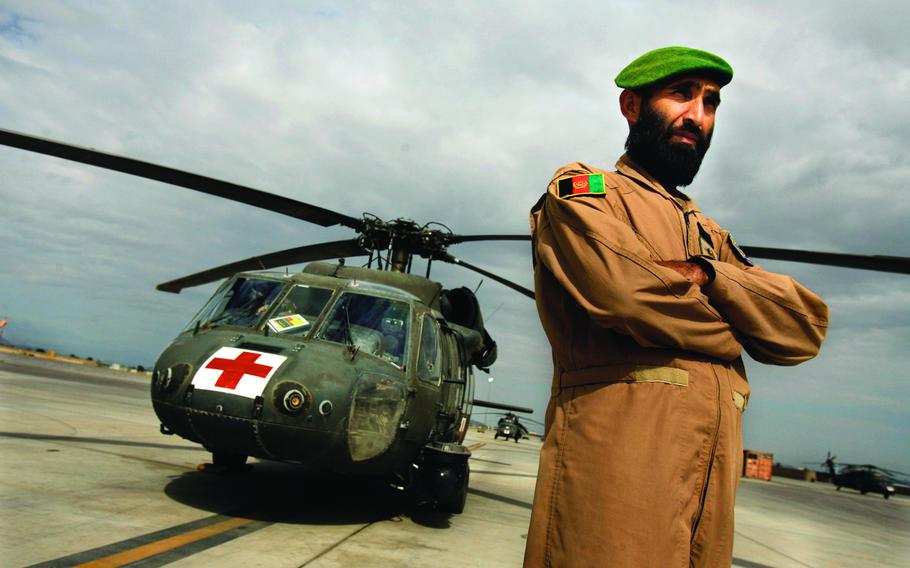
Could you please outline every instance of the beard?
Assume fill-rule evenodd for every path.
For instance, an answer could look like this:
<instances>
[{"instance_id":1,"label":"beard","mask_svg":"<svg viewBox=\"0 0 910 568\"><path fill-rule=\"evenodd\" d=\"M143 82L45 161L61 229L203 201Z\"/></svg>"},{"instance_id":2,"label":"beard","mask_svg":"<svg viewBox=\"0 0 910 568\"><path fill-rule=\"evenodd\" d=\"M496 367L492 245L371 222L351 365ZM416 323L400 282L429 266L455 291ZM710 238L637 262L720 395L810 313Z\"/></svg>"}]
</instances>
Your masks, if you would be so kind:
<instances>
[{"instance_id":1,"label":"beard","mask_svg":"<svg viewBox=\"0 0 910 568\"><path fill-rule=\"evenodd\" d=\"M666 189L687 186L692 182L700 167L702 160L710 145L711 132L705 134L693 121L686 119L680 127L673 127L668 120L644 100L642 104L639 119L630 129L625 145L629 156L662 184ZM698 136L695 145L671 142L670 138L676 133L686 131Z\"/></svg>"}]
</instances>

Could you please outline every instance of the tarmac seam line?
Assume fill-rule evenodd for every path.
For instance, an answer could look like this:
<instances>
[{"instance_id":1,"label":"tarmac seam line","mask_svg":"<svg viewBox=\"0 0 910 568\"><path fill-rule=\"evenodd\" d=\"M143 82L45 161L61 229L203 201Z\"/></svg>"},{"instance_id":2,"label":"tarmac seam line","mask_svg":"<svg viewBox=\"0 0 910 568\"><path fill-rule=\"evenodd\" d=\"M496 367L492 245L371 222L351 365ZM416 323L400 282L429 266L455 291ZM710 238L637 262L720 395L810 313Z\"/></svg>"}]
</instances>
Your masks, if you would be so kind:
<instances>
[{"instance_id":1,"label":"tarmac seam line","mask_svg":"<svg viewBox=\"0 0 910 568\"><path fill-rule=\"evenodd\" d=\"M299 568L303 568L308 565L324 556L332 551L369 527L376 523L375 521L366 524L356 529L348 535L329 546L302 564L297 567Z\"/></svg>"},{"instance_id":2,"label":"tarmac seam line","mask_svg":"<svg viewBox=\"0 0 910 568\"><path fill-rule=\"evenodd\" d=\"M753 538L748 536L741 532L737 530L735 534L769 550L794 562L798 564L807 568L813 568L812 566L801 561L793 557L779 551Z\"/></svg>"}]
</instances>

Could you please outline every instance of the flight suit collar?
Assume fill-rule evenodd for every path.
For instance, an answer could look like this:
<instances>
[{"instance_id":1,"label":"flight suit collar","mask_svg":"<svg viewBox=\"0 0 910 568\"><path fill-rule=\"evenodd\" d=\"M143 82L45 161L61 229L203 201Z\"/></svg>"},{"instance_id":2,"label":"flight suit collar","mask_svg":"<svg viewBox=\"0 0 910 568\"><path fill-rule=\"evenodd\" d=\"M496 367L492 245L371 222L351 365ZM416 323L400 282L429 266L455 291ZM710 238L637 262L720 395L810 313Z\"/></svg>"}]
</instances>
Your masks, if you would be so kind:
<instances>
[{"instance_id":1,"label":"flight suit collar","mask_svg":"<svg viewBox=\"0 0 910 568\"><path fill-rule=\"evenodd\" d=\"M646 188L652 190L685 209L691 209L695 207L694 202L684 193L676 189L669 191L655 178L648 173L645 169L632 160L632 158L625 152L618 160L615 165L616 169L622 174L637 181Z\"/></svg>"}]
</instances>

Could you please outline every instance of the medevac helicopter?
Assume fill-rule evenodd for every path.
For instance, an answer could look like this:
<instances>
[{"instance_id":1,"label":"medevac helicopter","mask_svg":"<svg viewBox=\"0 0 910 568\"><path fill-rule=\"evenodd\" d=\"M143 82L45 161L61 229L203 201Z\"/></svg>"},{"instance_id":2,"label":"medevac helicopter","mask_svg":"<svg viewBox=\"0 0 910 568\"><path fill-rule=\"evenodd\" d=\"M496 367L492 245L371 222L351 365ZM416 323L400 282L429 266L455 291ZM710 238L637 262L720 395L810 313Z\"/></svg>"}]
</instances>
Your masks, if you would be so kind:
<instances>
[{"instance_id":1,"label":"medevac helicopter","mask_svg":"<svg viewBox=\"0 0 910 568\"><path fill-rule=\"evenodd\" d=\"M440 224L421 224L401 218L389 222L367 214L357 218L260 190L125 157L0 129L0 144L151 179L258 207L325 227L341 225L355 230L357 238L303 246L245 259L159 284L156 289L171 292L227 278L181 333L164 350L155 365L150 386L152 403L163 434L176 435L200 444L212 453L214 466L227 470L242 467L248 457L303 464L325 471L391 477L398 488L407 489L444 511L460 514L464 507L468 485L470 452L463 444L473 405L528 414L530 409L474 399L474 366L485 371L496 361L497 345L486 331L477 298L468 288L447 289L429 278L433 260L463 266L533 299L533 291L449 254L450 245L473 241L530 241L529 235L459 235ZM759 247L743 247L751 256L910 274L910 258L867 256ZM425 276L410 274L415 254L427 260ZM269 269L308 262L301 273L273 272ZM364 267L347 266L344 258L367 257ZM336 264L319 262L328 259L342 259Z\"/></svg>"}]
</instances>

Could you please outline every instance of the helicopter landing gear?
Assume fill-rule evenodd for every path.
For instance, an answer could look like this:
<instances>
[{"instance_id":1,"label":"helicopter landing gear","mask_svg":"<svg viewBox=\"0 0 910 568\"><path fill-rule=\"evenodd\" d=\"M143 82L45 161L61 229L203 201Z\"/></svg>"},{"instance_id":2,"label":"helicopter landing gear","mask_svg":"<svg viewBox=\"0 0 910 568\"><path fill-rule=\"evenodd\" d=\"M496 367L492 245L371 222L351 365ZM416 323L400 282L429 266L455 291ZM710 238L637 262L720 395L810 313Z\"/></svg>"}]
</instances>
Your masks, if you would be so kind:
<instances>
[{"instance_id":1,"label":"helicopter landing gear","mask_svg":"<svg viewBox=\"0 0 910 568\"><path fill-rule=\"evenodd\" d=\"M212 451L212 464L201 464L196 468L200 471L219 474L231 474L244 472L252 468L246 464L248 456L224 451Z\"/></svg>"},{"instance_id":2,"label":"helicopter landing gear","mask_svg":"<svg viewBox=\"0 0 910 568\"><path fill-rule=\"evenodd\" d=\"M437 509L444 512L455 514L461 514L465 508L469 480L470 468L466 461L459 470L453 474L456 478L450 482L456 487L447 497L437 500L436 505Z\"/></svg>"},{"instance_id":3,"label":"helicopter landing gear","mask_svg":"<svg viewBox=\"0 0 910 568\"><path fill-rule=\"evenodd\" d=\"M436 509L446 513L459 514L463 512L466 502L469 478L469 469L468 460L470 453L463 445L452 443L432 443L425 447L418 471L419 478L418 483L419 490L425 497L426 501L434 504Z\"/></svg>"}]
</instances>

